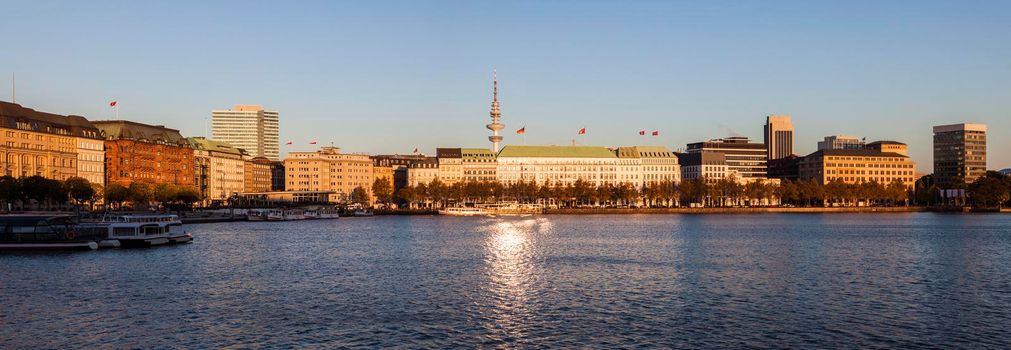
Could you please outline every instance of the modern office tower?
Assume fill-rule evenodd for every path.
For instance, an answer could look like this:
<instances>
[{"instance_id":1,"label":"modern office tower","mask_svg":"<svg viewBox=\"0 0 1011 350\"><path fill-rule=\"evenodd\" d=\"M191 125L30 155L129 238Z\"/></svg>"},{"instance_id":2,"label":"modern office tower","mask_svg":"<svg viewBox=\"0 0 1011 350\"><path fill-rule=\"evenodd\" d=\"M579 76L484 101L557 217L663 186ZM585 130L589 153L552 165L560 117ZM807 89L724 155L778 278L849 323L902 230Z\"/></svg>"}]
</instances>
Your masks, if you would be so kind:
<instances>
[{"instance_id":1,"label":"modern office tower","mask_svg":"<svg viewBox=\"0 0 1011 350\"><path fill-rule=\"evenodd\" d=\"M767 149L765 144L752 143L748 137L730 137L726 138L694 143L687 145L686 153L715 152L724 153L727 169L727 176L733 174L741 180L763 179L767 177Z\"/></svg>"},{"instance_id":2,"label":"modern office tower","mask_svg":"<svg viewBox=\"0 0 1011 350\"><path fill-rule=\"evenodd\" d=\"M279 113L275 111L265 110L260 105L235 105L231 110L212 110L212 125L211 140L226 142L234 147L244 149L253 157L265 157L271 160L278 160L279 154Z\"/></svg>"},{"instance_id":3,"label":"modern office tower","mask_svg":"<svg viewBox=\"0 0 1011 350\"><path fill-rule=\"evenodd\" d=\"M785 158L793 154L794 144L794 127L789 116L768 116L764 129L764 140L767 150L767 156L768 160Z\"/></svg>"},{"instance_id":4,"label":"modern office tower","mask_svg":"<svg viewBox=\"0 0 1011 350\"><path fill-rule=\"evenodd\" d=\"M116 183L128 187L132 182L163 183L184 186L195 186L195 168L194 153L188 141L177 130L158 125L150 125L122 120L112 120L108 121L93 121L93 125L105 134L106 185Z\"/></svg>"},{"instance_id":5,"label":"modern office tower","mask_svg":"<svg viewBox=\"0 0 1011 350\"><path fill-rule=\"evenodd\" d=\"M950 185L958 183L969 183L984 175L987 169L986 148L986 124L957 124L933 126L934 138L934 177L936 182L943 185Z\"/></svg>"},{"instance_id":6,"label":"modern office tower","mask_svg":"<svg viewBox=\"0 0 1011 350\"><path fill-rule=\"evenodd\" d=\"M800 162L799 170L801 179L810 179L824 185L836 180L850 184L854 184L873 181L885 185L897 180L901 182L909 189L913 187L915 179L915 164L907 155L891 152L883 152L871 149L859 150L827 149L817 151L803 158Z\"/></svg>"},{"instance_id":7,"label":"modern office tower","mask_svg":"<svg viewBox=\"0 0 1011 350\"><path fill-rule=\"evenodd\" d=\"M834 149L853 150L859 150L864 149L865 143L863 140L857 137L844 135L834 135L832 136L826 136L823 141L819 141L817 144L817 150L830 150Z\"/></svg>"}]
</instances>

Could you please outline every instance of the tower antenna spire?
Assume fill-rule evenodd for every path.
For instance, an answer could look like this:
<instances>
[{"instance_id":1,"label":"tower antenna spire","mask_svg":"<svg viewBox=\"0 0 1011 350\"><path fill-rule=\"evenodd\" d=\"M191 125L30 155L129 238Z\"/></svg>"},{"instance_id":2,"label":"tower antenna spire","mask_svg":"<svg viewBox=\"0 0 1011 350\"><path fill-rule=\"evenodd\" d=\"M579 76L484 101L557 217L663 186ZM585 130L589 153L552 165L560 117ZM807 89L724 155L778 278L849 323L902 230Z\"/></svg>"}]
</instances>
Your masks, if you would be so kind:
<instances>
[{"instance_id":1,"label":"tower antenna spire","mask_svg":"<svg viewBox=\"0 0 1011 350\"><path fill-rule=\"evenodd\" d=\"M498 153L503 136L499 135L499 132L506 126L500 122L501 115L500 104L497 95L498 90L497 79L497 69L493 67L493 102L492 100L490 115L492 122L486 125L486 128L492 131L492 135L488 137L489 140L492 144L493 152Z\"/></svg>"},{"instance_id":2,"label":"tower antenna spire","mask_svg":"<svg viewBox=\"0 0 1011 350\"><path fill-rule=\"evenodd\" d=\"M12 72L12 98L11 102L14 103L16 103L16 79L15 72Z\"/></svg>"}]
</instances>

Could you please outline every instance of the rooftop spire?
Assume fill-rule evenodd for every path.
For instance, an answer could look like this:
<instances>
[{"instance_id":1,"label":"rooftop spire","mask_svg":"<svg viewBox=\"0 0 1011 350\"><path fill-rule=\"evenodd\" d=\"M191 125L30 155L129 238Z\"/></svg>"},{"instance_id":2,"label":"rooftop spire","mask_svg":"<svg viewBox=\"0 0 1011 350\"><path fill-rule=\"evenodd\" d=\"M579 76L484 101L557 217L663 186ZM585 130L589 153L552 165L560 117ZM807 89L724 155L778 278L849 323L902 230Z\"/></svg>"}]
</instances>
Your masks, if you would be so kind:
<instances>
[{"instance_id":1,"label":"rooftop spire","mask_svg":"<svg viewBox=\"0 0 1011 350\"><path fill-rule=\"evenodd\" d=\"M493 100L491 106L490 116L493 121L485 127L492 131L492 135L488 138L491 143L492 141L493 150L497 153L499 150L499 144L504 138L498 134L505 126L500 123L501 112L500 109L500 104L497 97L497 69L493 69Z\"/></svg>"}]
</instances>

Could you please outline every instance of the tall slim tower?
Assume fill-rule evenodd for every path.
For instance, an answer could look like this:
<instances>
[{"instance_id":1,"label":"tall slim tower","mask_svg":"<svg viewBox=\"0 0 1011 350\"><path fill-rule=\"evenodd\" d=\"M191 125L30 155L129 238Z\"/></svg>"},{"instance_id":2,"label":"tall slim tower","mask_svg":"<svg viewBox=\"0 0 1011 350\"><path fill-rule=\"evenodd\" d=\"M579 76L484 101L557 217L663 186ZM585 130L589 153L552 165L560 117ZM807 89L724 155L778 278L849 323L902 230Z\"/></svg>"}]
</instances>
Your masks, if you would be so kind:
<instances>
[{"instance_id":1,"label":"tall slim tower","mask_svg":"<svg viewBox=\"0 0 1011 350\"><path fill-rule=\"evenodd\" d=\"M504 138L498 134L506 126L500 123L501 112L500 109L500 104L497 97L497 71L493 69L493 101L492 101L490 114L492 121L491 123L486 125L487 129L492 130L492 135L487 138L491 141L493 147L493 151L497 154L500 148L500 143Z\"/></svg>"},{"instance_id":2,"label":"tall slim tower","mask_svg":"<svg viewBox=\"0 0 1011 350\"><path fill-rule=\"evenodd\" d=\"M794 128L789 116L777 116L773 115L767 117L767 122L764 129L764 139L767 150L767 156L769 160L785 158L793 154L794 144Z\"/></svg>"}]
</instances>

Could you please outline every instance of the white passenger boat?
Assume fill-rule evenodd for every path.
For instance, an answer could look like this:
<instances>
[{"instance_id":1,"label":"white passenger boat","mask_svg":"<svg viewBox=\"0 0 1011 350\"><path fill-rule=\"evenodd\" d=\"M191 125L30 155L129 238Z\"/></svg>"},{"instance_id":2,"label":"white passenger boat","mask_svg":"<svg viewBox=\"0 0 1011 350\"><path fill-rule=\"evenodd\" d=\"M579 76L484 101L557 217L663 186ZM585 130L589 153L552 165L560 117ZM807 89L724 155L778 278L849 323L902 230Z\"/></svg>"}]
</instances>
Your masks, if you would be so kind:
<instances>
[{"instance_id":1,"label":"white passenger boat","mask_svg":"<svg viewBox=\"0 0 1011 350\"><path fill-rule=\"evenodd\" d=\"M183 230L182 223L176 215L140 214L127 214L125 215L107 215L96 221L82 223L76 228L83 234L104 234L104 239L98 242L101 246L114 247L118 244L125 247L136 246L152 246L166 244L183 243L192 242L192 235Z\"/></svg>"},{"instance_id":2,"label":"white passenger boat","mask_svg":"<svg viewBox=\"0 0 1011 350\"><path fill-rule=\"evenodd\" d=\"M306 219L335 219L339 218L339 214L337 209L331 208L322 208L318 209L304 210L304 215Z\"/></svg>"},{"instance_id":3,"label":"white passenger boat","mask_svg":"<svg viewBox=\"0 0 1011 350\"><path fill-rule=\"evenodd\" d=\"M271 209L249 209L246 213L247 221L266 221L269 213Z\"/></svg>"},{"instance_id":4,"label":"white passenger boat","mask_svg":"<svg viewBox=\"0 0 1011 350\"><path fill-rule=\"evenodd\" d=\"M287 221L302 220L306 219L306 217L303 210L299 209L275 209L269 211L267 215L267 221Z\"/></svg>"},{"instance_id":5,"label":"white passenger boat","mask_svg":"<svg viewBox=\"0 0 1011 350\"><path fill-rule=\"evenodd\" d=\"M366 208L360 208L362 209L357 209L353 211L353 216L358 217L370 217L374 215L374 213L372 209Z\"/></svg>"},{"instance_id":6,"label":"white passenger boat","mask_svg":"<svg viewBox=\"0 0 1011 350\"><path fill-rule=\"evenodd\" d=\"M494 215L511 216L519 216L537 214L543 214L545 208L540 204L524 204L512 202L508 202L504 203L490 204L478 206L485 210L490 214Z\"/></svg>"},{"instance_id":7,"label":"white passenger boat","mask_svg":"<svg viewBox=\"0 0 1011 350\"><path fill-rule=\"evenodd\" d=\"M441 215L456 216L480 216L489 215L490 212L482 208L472 207L448 207L437 212Z\"/></svg>"}]
</instances>

